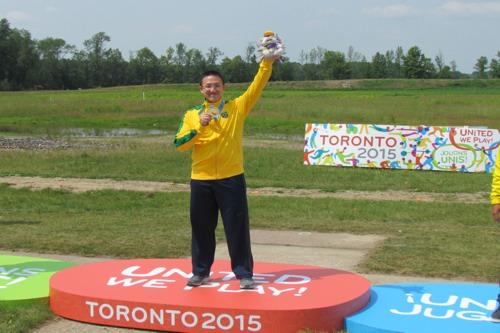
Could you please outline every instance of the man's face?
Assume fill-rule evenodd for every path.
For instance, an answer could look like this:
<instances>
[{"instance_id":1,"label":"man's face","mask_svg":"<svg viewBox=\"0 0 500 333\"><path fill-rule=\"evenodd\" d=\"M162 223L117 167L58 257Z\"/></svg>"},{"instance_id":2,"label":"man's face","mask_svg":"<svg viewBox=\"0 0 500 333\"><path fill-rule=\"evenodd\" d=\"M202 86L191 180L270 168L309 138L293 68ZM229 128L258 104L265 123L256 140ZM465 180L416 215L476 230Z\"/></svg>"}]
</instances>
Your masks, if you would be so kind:
<instances>
[{"instance_id":1,"label":"man's face","mask_svg":"<svg viewBox=\"0 0 500 333\"><path fill-rule=\"evenodd\" d=\"M200 88L200 91L208 102L213 103L219 101L222 97L224 90L224 85L221 78L217 76L210 75L203 78Z\"/></svg>"}]
</instances>

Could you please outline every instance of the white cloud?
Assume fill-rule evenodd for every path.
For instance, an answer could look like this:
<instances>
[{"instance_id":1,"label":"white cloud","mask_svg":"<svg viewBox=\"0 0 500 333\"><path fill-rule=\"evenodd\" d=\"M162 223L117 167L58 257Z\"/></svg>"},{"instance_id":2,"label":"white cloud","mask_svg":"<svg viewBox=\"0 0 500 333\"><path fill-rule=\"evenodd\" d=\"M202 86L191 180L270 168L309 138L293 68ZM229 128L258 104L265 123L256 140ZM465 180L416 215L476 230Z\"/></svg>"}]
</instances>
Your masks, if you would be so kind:
<instances>
[{"instance_id":1,"label":"white cloud","mask_svg":"<svg viewBox=\"0 0 500 333\"><path fill-rule=\"evenodd\" d=\"M364 8L363 13L370 16L389 18L395 18L404 17L417 14L418 13L417 9L411 6L403 4L395 4L393 5L389 5L384 7L380 7Z\"/></svg>"},{"instance_id":2,"label":"white cloud","mask_svg":"<svg viewBox=\"0 0 500 333\"><path fill-rule=\"evenodd\" d=\"M6 17L8 21L13 22L20 22L29 21L31 18L31 14L25 12L15 10L7 12Z\"/></svg>"},{"instance_id":3,"label":"white cloud","mask_svg":"<svg viewBox=\"0 0 500 333\"><path fill-rule=\"evenodd\" d=\"M437 8L437 13L444 15L475 15L496 14L500 14L500 1L471 2L461 1L449 1L442 5Z\"/></svg>"}]
</instances>

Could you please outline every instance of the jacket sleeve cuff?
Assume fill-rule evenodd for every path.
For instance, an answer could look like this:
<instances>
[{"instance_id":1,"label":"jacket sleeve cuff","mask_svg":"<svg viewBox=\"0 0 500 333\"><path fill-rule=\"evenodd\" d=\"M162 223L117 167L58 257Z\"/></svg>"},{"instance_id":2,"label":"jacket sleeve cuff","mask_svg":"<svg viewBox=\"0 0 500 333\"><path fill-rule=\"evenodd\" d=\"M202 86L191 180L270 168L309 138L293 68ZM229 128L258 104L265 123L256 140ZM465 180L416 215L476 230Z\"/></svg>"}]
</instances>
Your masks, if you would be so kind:
<instances>
[{"instance_id":1,"label":"jacket sleeve cuff","mask_svg":"<svg viewBox=\"0 0 500 333\"><path fill-rule=\"evenodd\" d=\"M274 60L270 59L263 59L261 62L261 67L267 68L271 68L274 62Z\"/></svg>"},{"instance_id":2,"label":"jacket sleeve cuff","mask_svg":"<svg viewBox=\"0 0 500 333\"><path fill-rule=\"evenodd\" d=\"M208 125L206 126L202 126L199 122L196 128L197 132L200 133L206 133L208 131L209 127Z\"/></svg>"}]
</instances>

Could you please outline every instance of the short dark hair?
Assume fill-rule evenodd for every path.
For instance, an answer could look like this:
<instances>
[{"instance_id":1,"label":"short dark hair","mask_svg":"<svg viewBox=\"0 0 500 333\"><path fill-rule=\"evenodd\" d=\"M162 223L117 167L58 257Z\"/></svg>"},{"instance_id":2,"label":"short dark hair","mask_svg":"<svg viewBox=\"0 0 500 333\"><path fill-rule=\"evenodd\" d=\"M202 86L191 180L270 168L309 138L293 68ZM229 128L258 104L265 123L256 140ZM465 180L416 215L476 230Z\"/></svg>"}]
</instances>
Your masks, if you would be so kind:
<instances>
[{"instance_id":1,"label":"short dark hair","mask_svg":"<svg viewBox=\"0 0 500 333\"><path fill-rule=\"evenodd\" d=\"M222 81L223 84L225 84L225 81L221 73L215 70L210 70L203 72L201 75L199 83L201 87L203 79L208 76L215 76L219 77Z\"/></svg>"}]
</instances>

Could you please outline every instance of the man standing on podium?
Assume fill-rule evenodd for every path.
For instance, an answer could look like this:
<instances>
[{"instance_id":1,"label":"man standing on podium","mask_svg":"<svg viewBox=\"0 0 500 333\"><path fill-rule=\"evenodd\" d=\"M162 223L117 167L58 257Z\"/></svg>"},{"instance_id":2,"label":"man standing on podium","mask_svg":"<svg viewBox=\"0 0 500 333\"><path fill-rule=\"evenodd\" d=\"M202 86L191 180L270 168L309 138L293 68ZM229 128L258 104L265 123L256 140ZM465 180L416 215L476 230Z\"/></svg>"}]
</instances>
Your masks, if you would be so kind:
<instances>
[{"instance_id":1,"label":"man standing on podium","mask_svg":"<svg viewBox=\"0 0 500 333\"><path fill-rule=\"evenodd\" d=\"M496 222L500 222L500 153L498 153L496 159L496 163L494 168L493 175L491 191L492 217ZM496 320L500 322L500 294L498 294L497 299L498 305L496 310L492 313L491 317Z\"/></svg>"},{"instance_id":2,"label":"man standing on podium","mask_svg":"<svg viewBox=\"0 0 500 333\"><path fill-rule=\"evenodd\" d=\"M273 32L268 31L264 34L259 47L262 57L258 72L245 92L235 99L227 101L223 99L225 83L221 74L216 71L208 71L201 75L199 89L205 99L203 103L186 111L176 133L174 143L178 151L192 150L191 188L190 203L190 216L192 231L192 277L187 281L188 286L196 287L209 282L210 271L214 260L216 244L215 232L220 211L224 227L231 263L231 268L236 278L240 280L240 289L255 289L253 277L253 261L250 238L246 185L244 176L242 143L244 123L246 118L259 99L263 90L271 76L273 62L282 56L284 49L282 42Z\"/></svg>"}]
</instances>

